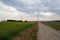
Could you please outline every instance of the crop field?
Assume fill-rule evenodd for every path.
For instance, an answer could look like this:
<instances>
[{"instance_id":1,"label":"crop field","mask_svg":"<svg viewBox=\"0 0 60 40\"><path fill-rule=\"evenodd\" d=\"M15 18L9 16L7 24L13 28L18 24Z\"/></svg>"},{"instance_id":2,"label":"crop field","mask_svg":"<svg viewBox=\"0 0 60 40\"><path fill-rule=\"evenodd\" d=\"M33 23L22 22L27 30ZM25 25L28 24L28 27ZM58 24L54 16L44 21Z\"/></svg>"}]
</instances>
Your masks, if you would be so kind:
<instances>
[{"instance_id":1,"label":"crop field","mask_svg":"<svg viewBox=\"0 0 60 40\"><path fill-rule=\"evenodd\" d=\"M34 24L36 23L34 22L0 22L0 40L7 40L16 35L22 31L30 27Z\"/></svg>"},{"instance_id":2,"label":"crop field","mask_svg":"<svg viewBox=\"0 0 60 40\"><path fill-rule=\"evenodd\" d=\"M42 23L52 27L58 30L60 30L60 22L42 22Z\"/></svg>"}]
</instances>

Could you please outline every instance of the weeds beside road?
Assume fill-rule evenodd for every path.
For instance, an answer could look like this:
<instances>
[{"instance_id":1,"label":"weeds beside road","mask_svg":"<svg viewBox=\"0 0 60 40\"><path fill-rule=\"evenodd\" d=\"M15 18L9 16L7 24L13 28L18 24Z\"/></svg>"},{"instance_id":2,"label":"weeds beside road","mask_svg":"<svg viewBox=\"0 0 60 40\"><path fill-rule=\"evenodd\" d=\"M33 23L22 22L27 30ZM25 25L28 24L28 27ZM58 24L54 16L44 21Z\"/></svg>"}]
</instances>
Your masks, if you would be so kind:
<instances>
[{"instance_id":1,"label":"weeds beside road","mask_svg":"<svg viewBox=\"0 0 60 40\"><path fill-rule=\"evenodd\" d=\"M60 30L60 22L42 22L42 23L52 27L58 30Z\"/></svg>"}]
</instances>

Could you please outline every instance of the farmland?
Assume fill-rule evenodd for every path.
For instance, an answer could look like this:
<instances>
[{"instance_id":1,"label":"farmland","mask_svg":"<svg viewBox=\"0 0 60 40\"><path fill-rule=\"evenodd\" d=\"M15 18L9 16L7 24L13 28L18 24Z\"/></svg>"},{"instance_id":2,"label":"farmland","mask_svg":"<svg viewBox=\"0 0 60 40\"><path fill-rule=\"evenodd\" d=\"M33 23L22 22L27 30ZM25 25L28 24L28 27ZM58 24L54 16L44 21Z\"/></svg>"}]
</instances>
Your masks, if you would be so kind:
<instances>
[{"instance_id":1,"label":"farmland","mask_svg":"<svg viewBox=\"0 0 60 40\"><path fill-rule=\"evenodd\" d=\"M30 27L31 29L31 26L35 24L35 22L0 22L0 39L3 40L7 40L16 35L22 31Z\"/></svg>"},{"instance_id":2,"label":"farmland","mask_svg":"<svg viewBox=\"0 0 60 40\"><path fill-rule=\"evenodd\" d=\"M52 27L58 30L60 30L60 22L42 22L42 23Z\"/></svg>"}]
</instances>

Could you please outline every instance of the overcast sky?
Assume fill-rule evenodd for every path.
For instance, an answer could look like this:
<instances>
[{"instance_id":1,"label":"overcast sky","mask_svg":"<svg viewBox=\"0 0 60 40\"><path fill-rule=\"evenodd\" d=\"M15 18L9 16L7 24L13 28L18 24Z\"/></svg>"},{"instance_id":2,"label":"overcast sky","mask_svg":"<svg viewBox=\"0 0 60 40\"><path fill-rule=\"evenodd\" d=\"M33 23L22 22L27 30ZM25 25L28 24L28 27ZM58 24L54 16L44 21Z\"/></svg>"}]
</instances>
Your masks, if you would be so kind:
<instances>
[{"instance_id":1,"label":"overcast sky","mask_svg":"<svg viewBox=\"0 0 60 40\"><path fill-rule=\"evenodd\" d=\"M39 9L40 20L60 20L60 0L0 0L0 20L13 19L22 20L20 19L25 20L31 20L29 21L35 20L33 21L37 20L37 16L38 14L37 13Z\"/></svg>"}]
</instances>

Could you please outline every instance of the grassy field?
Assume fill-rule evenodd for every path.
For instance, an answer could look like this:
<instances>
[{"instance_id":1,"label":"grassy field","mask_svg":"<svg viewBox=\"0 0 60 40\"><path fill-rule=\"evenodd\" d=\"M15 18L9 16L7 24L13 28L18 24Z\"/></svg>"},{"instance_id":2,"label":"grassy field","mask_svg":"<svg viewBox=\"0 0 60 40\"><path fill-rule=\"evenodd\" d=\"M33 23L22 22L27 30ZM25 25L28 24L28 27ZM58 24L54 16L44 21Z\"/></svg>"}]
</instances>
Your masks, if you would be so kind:
<instances>
[{"instance_id":1,"label":"grassy field","mask_svg":"<svg viewBox=\"0 0 60 40\"><path fill-rule=\"evenodd\" d=\"M36 23L34 22L0 22L0 39L3 40L7 40L19 33L24 30L30 27L34 24Z\"/></svg>"},{"instance_id":2,"label":"grassy field","mask_svg":"<svg viewBox=\"0 0 60 40\"><path fill-rule=\"evenodd\" d=\"M60 22L43 22L43 24L45 24L54 28L58 30L60 30Z\"/></svg>"}]
</instances>

